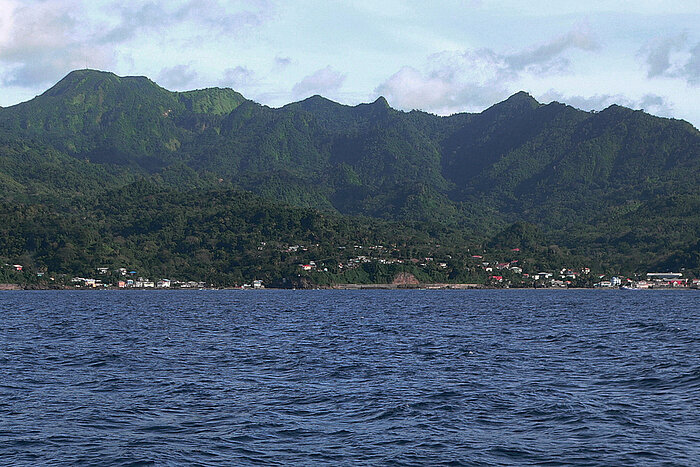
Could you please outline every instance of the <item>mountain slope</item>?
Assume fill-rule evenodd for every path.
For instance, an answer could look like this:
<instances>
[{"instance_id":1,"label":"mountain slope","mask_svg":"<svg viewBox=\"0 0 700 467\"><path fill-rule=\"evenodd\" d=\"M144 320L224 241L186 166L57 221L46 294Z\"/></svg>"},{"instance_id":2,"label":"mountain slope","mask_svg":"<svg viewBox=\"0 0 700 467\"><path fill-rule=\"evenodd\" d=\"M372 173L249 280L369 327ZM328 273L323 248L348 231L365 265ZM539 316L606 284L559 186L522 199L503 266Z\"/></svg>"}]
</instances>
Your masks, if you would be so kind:
<instances>
[{"instance_id":1,"label":"mountain slope","mask_svg":"<svg viewBox=\"0 0 700 467\"><path fill-rule=\"evenodd\" d=\"M372 103L347 106L316 96L275 109L249 101L233 90L217 88L171 93L144 77L119 77L111 73L82 70L73 72L36 99L0 110L0 188L3 199L26 202L74 199L121 187L141 177L153 177L169 189L182 190L235 186L284 203L338 213L445 225L464 230L470 237L485 239L520 221L536 225L549 240L587 254L599 254L607 248L620 252L626 248L612 234L599 242L595 231L642 230L653 228L644 207L663 206L665 200L692 197L700 185L700 132L686 122L660 118L614 105L601 112L585 112L557 102L544 105L522 91L478 114L459 114L448 117L392 109L383 97ZM699 234L692 210L672 214L690 228L688 235L674 240L671 232L660 232L660 243L641 236L633 237L631 248L641 255L639 261L649 265L673 254L662 246L665 238L677 253L689 249Z\"/></svg>"},{"instance_id":2,"label":"mountain slope","mask_svg":"<svg viewBox=\"0 0 700 467\"><path fill-rule=\"evenodd\" d=\"M30 140L52 145L58 150L79 158L107 164L129 165L136 170L151 170L160 168L177 159L173 156L187 135L186 129L195 130L198 122L195 117L200 114L219 115L228 113L244 101L243 97L231 90L216 89L181 93L168 92L145 77L119 77L111 73L88 70L73 71L49 90L32 100L0 111L0 126L11 133Z\"/></svg>"}]
</instances>

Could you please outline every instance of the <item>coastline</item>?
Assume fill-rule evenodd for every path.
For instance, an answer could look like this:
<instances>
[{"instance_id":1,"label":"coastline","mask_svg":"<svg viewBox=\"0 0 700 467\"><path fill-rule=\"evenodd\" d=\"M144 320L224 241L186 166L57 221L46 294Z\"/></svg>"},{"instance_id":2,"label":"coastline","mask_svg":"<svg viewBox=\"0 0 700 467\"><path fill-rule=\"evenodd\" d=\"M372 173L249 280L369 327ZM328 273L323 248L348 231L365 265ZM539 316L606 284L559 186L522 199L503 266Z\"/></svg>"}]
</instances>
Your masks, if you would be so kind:
<instances>
[{"instance_id":1,"label":"coastline","mask_svg":"<svg viewBox=\"0 0 700 467\"><path fill-rule=\"evenodd\" d=\"M191 291L214 290L238 290L253 291L276 290L558 290L562 291L571 290L588 290L619 291L623 289L616 287L502 287L480 284L423 283L425 284L340 284L302 288L262 287L258 288L246 287L217 287L183 288L174 287L170 288L146 288L94 287L44 286L32 285L24 286L20 284L0 284L0 292L5 291ZM653 291L676 290L700 290L696 287L651 287L642 289L624 289L626 291Z\"/></svg>"}]
</instances>

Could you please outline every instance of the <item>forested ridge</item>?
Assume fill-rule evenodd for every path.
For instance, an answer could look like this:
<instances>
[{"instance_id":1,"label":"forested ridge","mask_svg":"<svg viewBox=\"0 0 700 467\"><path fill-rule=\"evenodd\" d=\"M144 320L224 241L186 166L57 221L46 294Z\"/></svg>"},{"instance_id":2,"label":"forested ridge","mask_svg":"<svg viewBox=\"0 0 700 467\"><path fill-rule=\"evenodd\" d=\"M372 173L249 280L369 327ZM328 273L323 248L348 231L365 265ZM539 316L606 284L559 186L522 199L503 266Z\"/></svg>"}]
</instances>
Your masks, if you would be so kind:
<instances>
[{"instance_id":1,"label":"forested ridge","mask_svg":"<svg viewBox=\"0 0 700 467\"><path fill-rule=\"evenodd\" d=\"M0 256L7 264L26 263L26 270L72 275L89 274L97 267L127 267L149 276L193 278L227 286L258 278L274 284L304 280L315 283L387 281L398 272L409 272L425 282L488 282L489 276L473 257L486 255L484 262L517 261L533 268L592 267L603 273L633 274L656 269L685 269L690 276L699 274L700 204L700 133L690 124L614 105L600 112L585 112L561 103L542 104L522 91L478 114L458 114L447 117L393 110L383 97L370 104L347 106L317 96L276 109L260 105L229 89L218 88L172 93L144 77L119 77L111 73L79 69L33 100L0 110L0 220L3 227ZM375 247L371 256L346 250L356 246ZM325 266L302 272L298 266L317 260ZM285 250L297 244L307 249L305 254ZM365 258L347 268L349 258Z\"/></svg>"}]
</instances>

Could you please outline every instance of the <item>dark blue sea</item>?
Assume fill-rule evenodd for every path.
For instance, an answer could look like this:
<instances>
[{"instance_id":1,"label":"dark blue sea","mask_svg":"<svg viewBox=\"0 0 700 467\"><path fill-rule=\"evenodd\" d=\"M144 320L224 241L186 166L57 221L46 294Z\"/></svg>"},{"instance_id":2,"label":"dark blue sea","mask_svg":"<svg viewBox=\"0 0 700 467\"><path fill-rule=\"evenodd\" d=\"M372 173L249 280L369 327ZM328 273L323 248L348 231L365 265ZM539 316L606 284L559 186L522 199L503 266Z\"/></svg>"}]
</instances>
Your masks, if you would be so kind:
<instances>
[{"instance_id":1,"label":"dark blue sea","mask_svg":"<svg viewBox=\"0 0 700 467\"><path fill-rule=\"evenodd\" d=\"M700 291L536 290L428 291L203 291L76 291L0 292L0 462L4 465L642 465L700 465Z\"/></svg>"}]
</instances>

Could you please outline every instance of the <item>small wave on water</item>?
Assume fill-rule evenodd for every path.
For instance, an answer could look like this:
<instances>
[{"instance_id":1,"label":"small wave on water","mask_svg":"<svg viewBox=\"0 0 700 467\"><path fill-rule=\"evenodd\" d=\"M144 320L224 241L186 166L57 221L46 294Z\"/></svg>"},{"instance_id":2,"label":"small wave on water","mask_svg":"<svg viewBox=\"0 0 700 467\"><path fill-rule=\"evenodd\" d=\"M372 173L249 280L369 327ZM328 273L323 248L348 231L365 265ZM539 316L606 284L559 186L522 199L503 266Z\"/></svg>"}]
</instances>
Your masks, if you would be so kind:
<instances>
[{"instance_id":1,"label":"small wave on water","mask_svg":"<svg viewBox=\"0 0 700 467\"><path fill-rule=\"evenodd\" d=\"M700 465L700 323L696 296L668 292L646 294L643 301L633 295L585 291L397 291L338 291L44 292L0 293L0 456L7 465L210 465L214 464L307 465L321 464L442 465Z\"/></svg>"}]
</instances>

